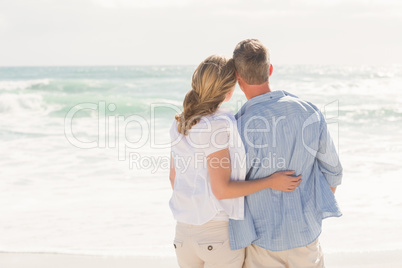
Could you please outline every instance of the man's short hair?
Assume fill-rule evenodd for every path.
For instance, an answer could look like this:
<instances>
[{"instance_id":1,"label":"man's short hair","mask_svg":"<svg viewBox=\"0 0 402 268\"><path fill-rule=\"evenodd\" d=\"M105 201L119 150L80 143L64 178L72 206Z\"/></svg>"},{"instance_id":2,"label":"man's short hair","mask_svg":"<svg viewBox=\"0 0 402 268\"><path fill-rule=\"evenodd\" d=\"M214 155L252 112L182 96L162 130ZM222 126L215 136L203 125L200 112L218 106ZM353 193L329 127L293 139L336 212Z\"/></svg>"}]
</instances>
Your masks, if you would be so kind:
<instances>
[{"instance_id":1,"label":"man's short hair","mask_svg":"<svg viewBox=\"0 0 402 268\"><path fill-rule=\"evenodd\" d=\"M270 58L269 52L267 48L257 39L247 39L238 43L233 53L233 57L235 65L236 71L245 82L250 85L259 85L267 82L269 78Z\"/></svg>"}]
</instances>

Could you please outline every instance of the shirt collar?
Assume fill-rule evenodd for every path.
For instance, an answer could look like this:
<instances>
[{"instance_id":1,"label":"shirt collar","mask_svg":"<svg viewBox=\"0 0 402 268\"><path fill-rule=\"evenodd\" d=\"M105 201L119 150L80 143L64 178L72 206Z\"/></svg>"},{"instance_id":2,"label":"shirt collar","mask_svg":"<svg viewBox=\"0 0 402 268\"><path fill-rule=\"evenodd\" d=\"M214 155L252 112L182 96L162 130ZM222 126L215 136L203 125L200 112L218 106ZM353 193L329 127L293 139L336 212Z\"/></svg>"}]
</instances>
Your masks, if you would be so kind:
<instances>
[{"instance_id":1,"label":"shirt collar","mask_svg":"<svg viewBox=\"0 0 402 268\"><path fill-rule=\"evenodd\" d=\"M267 102L272 101L276 99L281 98L288 95L288 93L284 91L280 90L276 91L272 91L264 94L262 94L250 99L244 104L236 115L236 120L239 116L243 115L248 108L256 104L263 102Z\"/></svg>"}]
</instances>

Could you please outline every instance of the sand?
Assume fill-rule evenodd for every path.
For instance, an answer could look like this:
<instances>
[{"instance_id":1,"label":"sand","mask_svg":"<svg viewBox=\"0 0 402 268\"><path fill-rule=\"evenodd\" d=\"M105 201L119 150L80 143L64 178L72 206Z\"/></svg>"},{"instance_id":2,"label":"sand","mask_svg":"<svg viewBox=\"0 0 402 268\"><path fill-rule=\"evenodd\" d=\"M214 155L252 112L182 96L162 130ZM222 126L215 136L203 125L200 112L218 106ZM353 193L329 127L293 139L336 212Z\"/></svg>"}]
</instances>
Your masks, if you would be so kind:
<instances>
[{"instance_id":1,"label":"sand","mask_svg":"<svg viewBox=\"0 0 402 268\"><path fill-rule=\"evenodd\" d=\"M155 268L159 267L168 268L178 268L175 257L111 257L58 254L34 253L0 253L0 267L3 268L83 268L134 268L138 267ZM385 267L390 268L398 268L402 267L402 250L389 251L344 253L337 253L325 254L325 263L327 268L381 268Z\"/></svg>"},{"instance_id":2,"label":"sand","mask_svg":"<svg viewBox=\"0 0 402 268\"><path fill-rule=\"evenodd\" d=\"M63 254L31 253L0 253L0 267L3 268L82 268L128 268L145 267L150 268L155 267L174 268L178 267L176 263L176 259L172 257L110 257L77 255Z\"/></svg>"}]
</instances>

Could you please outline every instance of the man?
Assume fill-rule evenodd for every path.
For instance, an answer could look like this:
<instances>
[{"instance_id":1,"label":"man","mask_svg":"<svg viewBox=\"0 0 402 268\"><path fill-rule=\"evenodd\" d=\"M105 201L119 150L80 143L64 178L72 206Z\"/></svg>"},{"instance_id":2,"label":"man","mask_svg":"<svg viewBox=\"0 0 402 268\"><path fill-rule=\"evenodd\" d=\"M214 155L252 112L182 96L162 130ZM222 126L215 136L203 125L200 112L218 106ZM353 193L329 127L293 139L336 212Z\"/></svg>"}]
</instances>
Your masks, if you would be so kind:
<instances>
[{"instance_id":1,"label":"man","mask_svg":"<svg viewBox=\"0 0 402 268\"><path fill-rule=\"evenodd\" d=\"M239 131L246 149L247 159L247 180L262 178L280 170L295 170L297 174L302 174L302 184L292 192L284 192L268 189L247 196L245 200L245 219L241 221L231 220L229 224L230 241L232 250L246 248L245 268L269 267L324 267L323 255L318 239L321 232L322 218L341 216L334 194L337 186L342 182L342 168L336 151L329 134L325 120L321 112L312 104L284 91L270 91L269 78L273 71L267 48L257 39L249 39L241 42L236 46L233 55L238 83L248 100L236 115Z\"/></svg>"}]
</instances>

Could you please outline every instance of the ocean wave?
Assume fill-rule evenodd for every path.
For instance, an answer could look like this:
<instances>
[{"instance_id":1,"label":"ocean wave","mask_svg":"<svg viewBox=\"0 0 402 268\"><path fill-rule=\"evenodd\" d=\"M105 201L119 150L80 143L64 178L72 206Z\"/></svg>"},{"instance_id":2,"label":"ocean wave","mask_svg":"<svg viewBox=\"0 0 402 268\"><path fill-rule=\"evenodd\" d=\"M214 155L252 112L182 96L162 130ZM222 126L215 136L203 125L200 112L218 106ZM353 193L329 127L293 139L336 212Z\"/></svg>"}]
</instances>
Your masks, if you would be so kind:
<instances>
[{"instance_id":1,"label":"ocean wave","mask_svg":"<svg viewBox=\"0 0 402 268\"><path fill-rule=\"evenodd\" d=\"M35 114L41 114L45 115L59 108L59 105L49 105L44 101L43 96L33 93L29 94L26 93L22 94L23 93L14 94L10 93L0 94L0 113L4 114L5 113L23 113L27 112Z\"/></svg>"},{"instance_id":2,"label":"ocean wave","mask_svg":"<svg viewBox=\"0 0 402 268\"><path fill-rule=\"evenodd\" d=\"M275 75L282 79L302 81L309 81L312 79L327 79L344 80L367 79L371 80L376 79L382 79L402 77L402 65L374 66L361 65L351 66L321 65L279 65L277 69L275 67L273 79Z\"/></svg>"},{"instance_id":3,"label":"ocean wave","mask_svg":"<svg viewBox=\"0 0 402 268\"><path fill-rule=\"evenodd\" d=\"M36 86L42 86L49 85L49 84L51 80L49 79L37 79L33 80L20 80L14 81L12 80L0 81L0 91L4 90L5 91L20 90L29 89Z\"/></svg>"},{"instance_id":4,"label":"ocean wave","mask_svg":"<svg viewBox=\"0 0 402 268\"><path fill-rule=\"evenodd\" d=\"M351 124L358 124L356 125L365 124L372 124L385 126L383 125L390 122L393 126L402 124L402 109L398 106L388 106L370 105L359 107L348 106L341 107L339 111L339 120L346 123Z\"/></svg>"}]
</instances>

